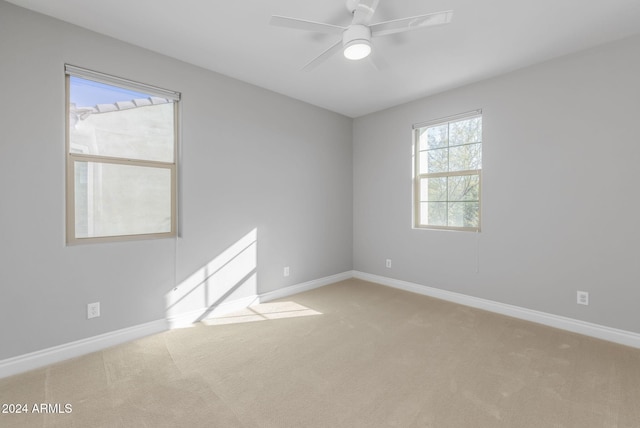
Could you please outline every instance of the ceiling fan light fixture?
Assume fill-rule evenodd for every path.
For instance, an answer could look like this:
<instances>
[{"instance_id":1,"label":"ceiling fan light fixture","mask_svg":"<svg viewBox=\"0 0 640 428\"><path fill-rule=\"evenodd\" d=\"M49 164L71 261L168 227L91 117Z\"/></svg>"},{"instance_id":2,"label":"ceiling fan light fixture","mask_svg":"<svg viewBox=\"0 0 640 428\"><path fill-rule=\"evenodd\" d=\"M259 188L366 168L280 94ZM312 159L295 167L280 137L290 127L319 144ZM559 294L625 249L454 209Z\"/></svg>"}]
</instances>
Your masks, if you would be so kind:
<instances>
[{"instance_id":1,"label":"ceiling fan light fixture","mask_svg":"<svg viewBox=\"0 0 640 428\"><path fill-rule=\"evenodd\" d=\"M359 60L367 57L371 52L371 45L369 41L363 39L361 40L353 40L347 43L344 47L344 51L343 52L346 59L353 60Z\"/></svg>"},{"instance_id":2,"label":"ceiling fan light fixture","mask_svg":"<svg viewBox=\"0 0 640 428\"><path fill-rule=\"evenodd\" d=\"M352 60L359 60L367 57L371 52L372 48L370 40L371 40L371 31L368 26L364 25L354 24L347 28L343 33L343 53L346 58Z\"/></svg>"}]
</instances>

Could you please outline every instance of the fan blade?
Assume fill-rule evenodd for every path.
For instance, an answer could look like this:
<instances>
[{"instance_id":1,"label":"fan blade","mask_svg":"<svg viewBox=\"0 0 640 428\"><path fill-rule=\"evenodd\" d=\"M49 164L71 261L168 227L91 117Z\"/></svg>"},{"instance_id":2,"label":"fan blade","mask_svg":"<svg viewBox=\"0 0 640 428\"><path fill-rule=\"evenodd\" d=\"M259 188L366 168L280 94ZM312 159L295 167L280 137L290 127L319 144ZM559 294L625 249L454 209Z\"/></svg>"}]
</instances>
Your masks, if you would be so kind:
<instances>
[{"instance_id":1,"label":"fan blade","mask_svg":"<svg viewBox=\"0 0 640 428\"><path fill-rule=\"evenodd\" d=\"M353 19L352 24L361 25L368 25L371 21L380 0L362 0L358 2L355 10Z\"/></svg>"},{"instance_id":2,"label":"fan blade","mask_svg":"<svg viewBox=\"0 0 640 428\"><path fill-rule=\"evenodd\" d=\"M333 34L341 34L347 28L329 24L316 22L295 18L273 15L270 20L270 25L314 32Z\"/></svg>"},{"instance_id":3,"label":"fan blade","mask_svg":"<svg viewBox=\"0 0 640 428\"><path fill-rule=\"evenodd\" d=\"M450 22L453 16L453 10L428 14L395 20L378 23L370 26L372 37L381 36L409 31L425 27L446 24Z\"/></svg>"},{"instance_id":4,"label":"fan blade","mask_svg":"<svg viewBox=\"0 0 640 428\"><path fill-rule=\"evenodd\" d=\"M340 40L327 49L314 59L302 68L302 71L307 72L312 70L336 53L341 50L342 46L342 40Z\"/></svg>"}]
</instances>

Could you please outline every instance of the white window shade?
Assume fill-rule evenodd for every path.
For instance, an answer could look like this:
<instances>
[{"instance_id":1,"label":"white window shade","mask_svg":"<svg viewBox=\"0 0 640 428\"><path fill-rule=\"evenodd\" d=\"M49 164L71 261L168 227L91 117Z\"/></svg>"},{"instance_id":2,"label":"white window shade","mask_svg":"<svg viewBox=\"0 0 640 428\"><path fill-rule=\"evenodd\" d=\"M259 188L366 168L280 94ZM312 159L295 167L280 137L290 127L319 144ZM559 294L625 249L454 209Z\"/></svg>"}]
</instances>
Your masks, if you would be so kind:
<instances>
[{"instance_id":1,"label":"white window shade","mask_svg":"<svg viewBox=\"0 0 640 428\"><path fill-rule=\"evenodd\" d=\"M72 76L95 81L116 86L134 91L146 93L150 95L170 100L175 102L180 100L180 93L173 91L117 77L86 69L67 64L65 64L65 73Z\"/></svg>"}]
</instances>

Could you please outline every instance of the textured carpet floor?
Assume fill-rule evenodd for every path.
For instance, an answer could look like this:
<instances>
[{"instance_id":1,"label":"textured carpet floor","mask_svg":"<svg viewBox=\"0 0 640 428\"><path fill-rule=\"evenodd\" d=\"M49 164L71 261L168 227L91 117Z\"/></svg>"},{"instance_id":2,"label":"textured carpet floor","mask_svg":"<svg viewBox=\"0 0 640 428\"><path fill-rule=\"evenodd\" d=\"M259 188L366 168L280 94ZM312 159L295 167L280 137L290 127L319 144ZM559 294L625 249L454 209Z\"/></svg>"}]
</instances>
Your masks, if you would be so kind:
<instances>
[{"instance_id":1,"label":"textured carpet floor","mask_svg":"<svg viewBox=\"0 0 640 428\"><path fill-rule=\"evenodd\" d=\"M187 427L510 427L640 427L640 350L629 348L357 280L349 280L182 329L174 330L20 375L0 380L0 403L48 403L71 404L72 413L0 414L0 427Z\"/></svg>"}]
</instances>

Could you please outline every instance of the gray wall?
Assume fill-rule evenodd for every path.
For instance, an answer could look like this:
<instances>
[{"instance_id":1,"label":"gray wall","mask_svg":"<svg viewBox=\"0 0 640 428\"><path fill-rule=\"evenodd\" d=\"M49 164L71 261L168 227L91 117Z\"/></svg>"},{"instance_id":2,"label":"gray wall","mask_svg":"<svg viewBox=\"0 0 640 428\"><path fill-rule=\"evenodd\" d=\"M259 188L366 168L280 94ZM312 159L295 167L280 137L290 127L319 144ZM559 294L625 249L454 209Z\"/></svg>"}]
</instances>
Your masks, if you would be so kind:
<instances>
[{"instance_id":1,"label":"gray wall","mask_svg":"<svg viewBox=\"0 0 640 428\"><path fill-rule=\"evenodd\" d=\"M354 270L371 273L640 333L638 270L640 230L637 226L640 204L637 173L640 165L640 37L635 37L367 116L354 120ZM484 112L482 233L411 230L412 168L411 124L481 108ZM576 290L589 291L591 301L588 307L576 305ZM385 258L393 259L393 269L385 269Z\"/></svg>"},{"instance_id":2,"label":"gray wall","mask_svg":"<svg viewBox=\"0 0 640 428\"><path fill-rule=\"evenodd\" d=\"M166 317L167 297L188 278L186 289L196 283L204 268L225 262L219 256L255 229L258 242L235 260L257 259L251 289L242 289L236 297L265 292L353 269L637 332L640 331L637 261L640 232L634 225L639 207L635 176L640 159L637 118L640 108L640 37L633 38L353 120L10 5L0 0L0 88L2 92L0 154L0 355L2 359ZM181 239L65 247L64 239L64 66L65 62L182 92ZM411 124L479 108L484 110L483 231L479 233L411 230ZM86 303L101 301L102 317L86 321ZM576 289L590 291L591 306L576 306ZM195 295L191 309L199 309L201 293ZM291 266L291 277L283 278L282 267ZM393 258L393 269L384 268L385 258Z\"/></svg>"},{"instance_id":3,"label":"gray wall","mask_svg":"<svg viewBox=\"0 0 640 428\"><path fill-rule=\"evenodd\" d=\"M10 357L166 317L166 294L252 230L257 229L256 293L266 292L352 269L352 120L238 81L0 2L0 116L1 120L0 155L0 359ZM66 247L64 239L64 62L182 92L181 238ZM102 317L86 320L86 303L101 301ZM291 276L283 278L282 267L291 267Z\"/></svg>"}]
</instances>

